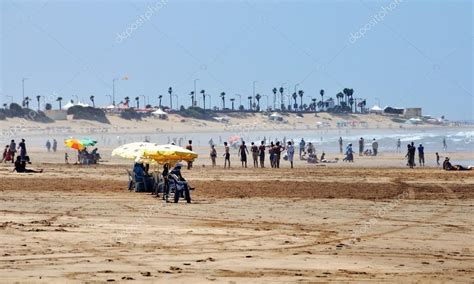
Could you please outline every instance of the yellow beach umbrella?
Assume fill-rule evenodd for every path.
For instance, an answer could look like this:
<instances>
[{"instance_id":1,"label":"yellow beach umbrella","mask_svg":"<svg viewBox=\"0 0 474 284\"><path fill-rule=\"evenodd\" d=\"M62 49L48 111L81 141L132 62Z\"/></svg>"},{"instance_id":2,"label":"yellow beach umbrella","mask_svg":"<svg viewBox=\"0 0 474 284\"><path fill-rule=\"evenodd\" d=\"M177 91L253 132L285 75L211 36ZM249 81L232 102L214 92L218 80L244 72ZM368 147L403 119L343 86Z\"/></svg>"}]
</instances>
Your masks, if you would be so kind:
<instances>
[{"instance_id":1,"label":"yellow beach umbrella","mask_svg":"<svg viewBox=\"0 0 474 284\"><path fill-rule=\"evenodd\" d=\"M173 165L180 161L194 161L198 156L198 154L194 152L178 146L174 145L158 145L147 149L143 153L143 157L157 161L160 164L165 164L167 163Z\"/></svg>"},{"instance_id":2,"label":"yellow beach umbrella","mask_svg":"<svg viewBox=\"0 0 474 284\"><path fill-rule=\"evenodd\" d=\"M125 144L117 148L112 151L112 156L122 157L123 158L130 159L134 159L142 157L145 150L147 149L151 149L158 146L158 144L146 142L133 142L135 143L131 143Z\"/></svg>"},{"instance_id":3,"label":"yellow beach umbrella","mask_svg":"<svg viewBox=\"0 0 474 284\"><path fill-rule=\"evenodd\" d=\"M71 139L66 139L64 142L65 146L70 148L73 149L78 150L82 150L86 147L77 139L69 138Z\"/></svg>"}]
</instances>

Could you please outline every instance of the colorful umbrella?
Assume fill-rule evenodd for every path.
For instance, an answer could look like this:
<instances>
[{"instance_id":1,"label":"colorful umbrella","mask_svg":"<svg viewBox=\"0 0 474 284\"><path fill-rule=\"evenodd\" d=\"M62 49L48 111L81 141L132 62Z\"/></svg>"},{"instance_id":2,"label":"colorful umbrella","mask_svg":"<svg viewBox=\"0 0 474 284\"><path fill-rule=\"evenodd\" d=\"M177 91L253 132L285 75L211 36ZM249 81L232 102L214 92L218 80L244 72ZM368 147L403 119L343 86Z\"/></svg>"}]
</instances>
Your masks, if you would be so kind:
<instances>
[{"instance_id":1,"label":"colorful umbrella","mask_svg":"<svg viewBox=\"0 0 474 284\"><path fill-rule=\"evenodd\" d=\"M86 139L82 139L78 141L84 146L95 146L97 143L98 142L89 138L84 138Z\"/></svg>"},{"instance_id":2,"label":"colorful umbrella","mask_svg":"<svg viewBox=\"0 0 474 284\"><path fill-rule=\"evenodd\" d=\"M143 157L157 161L160 164L165 164L167 163L173 165L182 160L187 161L194 161L198 156L198 154L194 152L178 146L174 145L158 145L152 147L148 149L145 149L143 153Z\"/></svg>"},{"instance_id":3,"label":"colorful umbrella","mask_svg":"<svg viewBox=\"0 0 474 284\"><path fill-rule=\"evenodd\" d=\"M66 139L64 142L65 146L66 146L72 149L78 150L82 150L86 147L77 139L69 138L71 139Z\"/></svg>"},{"instance_id":4,"label":"colorful umbrella","mask_svg":"<svg viewBox=\"0 0 474 284\"><path fill-rule=\"evenodd\" d=\"M116 156L128 159L132 159L141 158L145 149L150 149L154 147L158 146L158 144L146 142L133 142L135 143L131 143L125 144L117 148L112 151L112 156Z\"/></svg>"}]
</instances>

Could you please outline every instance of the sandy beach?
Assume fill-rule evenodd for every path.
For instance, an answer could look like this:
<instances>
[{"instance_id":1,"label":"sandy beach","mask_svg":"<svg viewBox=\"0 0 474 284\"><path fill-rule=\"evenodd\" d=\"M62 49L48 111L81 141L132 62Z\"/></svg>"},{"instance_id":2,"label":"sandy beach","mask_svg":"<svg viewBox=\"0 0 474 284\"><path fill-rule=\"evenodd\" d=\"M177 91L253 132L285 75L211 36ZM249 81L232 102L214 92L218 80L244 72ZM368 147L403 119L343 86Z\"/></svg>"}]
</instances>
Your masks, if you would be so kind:
<instances>
[{"instance_id":1,"label":"sandy beach","mask_svg":"<svg viewBox=\"0 0 474 284\"><path fill-rule=\"evenodd\" d=\"M126 191L126 163L92 166L88 167L53 163L33 164L46 170L43 174L15 174L4 164L0 169L2 212L0 224L2 282L13 282L19 279L37 282L94 281L138 281L217 282L276 282L361 281L432 282L473 281L472 218L474 176L472 172L446 172L433 168L411 170L403 168L343 167L337 165L330 167L306 166L294 169L244 169L236 167L229 170L199 166L183 173L196 189L192 192L194 204L167 204L147 193L135 193Z\"/></svg>"}]
</instances>

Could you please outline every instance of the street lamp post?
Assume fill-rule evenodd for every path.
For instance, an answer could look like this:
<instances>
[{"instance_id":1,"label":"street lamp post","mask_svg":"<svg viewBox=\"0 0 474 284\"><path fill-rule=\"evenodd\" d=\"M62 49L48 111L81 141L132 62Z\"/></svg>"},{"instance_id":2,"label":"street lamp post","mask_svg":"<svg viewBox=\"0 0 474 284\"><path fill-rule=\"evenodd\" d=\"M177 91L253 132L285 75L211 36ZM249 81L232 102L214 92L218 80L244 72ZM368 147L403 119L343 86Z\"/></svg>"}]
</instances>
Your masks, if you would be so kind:
<instances>
[{"instance_id":1,"label":"street lamp post","mask_svg":"<svg viewBox=\"0 0 474 284\"><path fill-rule=\"evenodd\" d=\"M262 97L266 97L266 110L268 110L269 106L269 99L268 95L262 95Z\"/></svg>"},{"instance_id":2,"label":"street lamp post","mask_svg":"<svg viewBox=\"0 0 474 284\"><path fill-rule=\"evenodd\" d=\"M252 93L253 102L251 103L255 104L256 87L256 83L258 83L258 81L253 81L253 95Z\"/></svg>"},{"instance_id":3,"label":"street lamp post","mask_svg":"<svg viewBox=\"0 0 474 284\"><path fill-rule=\"evenodd\" d=\"M22 104L24 107L25 95L25 80L29 79L27 78L22 78Z\"/></svg>"},{"instance_id":4,"label":"street lamp post","mask_svg":"<svg viewBox=\"0 0 474 284\"><path fill-rule=\"evenodd\" d=\"M236 94L234 95L239 97L239 105L238 109L240 110L240 106L242 105L241 100L241 94Z\"/></svg>"},{"instance_id":5,"label":"street lamp post","mask_svg":"<svg viewBox=\"0 0 474 284\"><path fill-rule=\"evenodd\" d=\"M205 95L209 97L208 102L209 100L209 110L212 110L212 106L211 102L212 98L211 99L211 94L207 94Z\"/></svg>"},{"instance_id":6,"label":"street lamp post","mask_svg":"<svg viewBox=\"0 0 474 284\"><path fill-rule=\"evenodd\" d=\"M115 81L119 79L116 78L113 78L113 83L112 98L112 105L114 106L116 105L115 100Z\"/></svg>"}]
</instances>

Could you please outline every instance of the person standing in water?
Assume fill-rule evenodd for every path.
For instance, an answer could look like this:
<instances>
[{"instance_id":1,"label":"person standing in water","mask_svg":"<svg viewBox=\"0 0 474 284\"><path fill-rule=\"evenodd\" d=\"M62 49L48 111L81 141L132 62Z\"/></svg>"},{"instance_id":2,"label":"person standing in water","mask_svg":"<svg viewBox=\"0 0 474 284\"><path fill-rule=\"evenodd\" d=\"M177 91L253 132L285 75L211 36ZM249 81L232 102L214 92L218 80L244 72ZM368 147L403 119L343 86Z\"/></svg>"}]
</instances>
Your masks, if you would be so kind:
<instances>
[{"instance_id":1,"label":"person standing in water","mask_svg":"<svg viewBox=\"0 0 474 284\"><path fill-rule=\"evenodd\" d=\"M254 142L251 142L251 149L253 161L253 164L255 168L258 168L259 165L258 164L259 149L257 145L256 146Z\"/></svg>"},{"instance_id":2,"label":"person standing in water","mask_svg":"<svg viewBox=\"0 0 474 284\"><path fill-rule=\"evenodd\" d=\"M293 147L292 142L289 141L288 143L287 150L288 160L290 163L292 169L293 167L294 151L294 145Z\"/></svg>"},{"instance_id":3,"label":"person standing in water","mask_svg":"<svg viewBox=\"0 0 474 284\"><path fill-rule=\"evenodd\" d=\"M216 166L216 162L217 152L214 145L212 144L211 146L210 155L212 163L212 167L215 167Z\"/></svg>"},{"instance_id":4,"label":"person standing in water","mask_svg":"<svg viewBox=\"0 0 474 284\"><path fill-rule=\"evenodd\" d=\"M249 152L246 145L245 146L245 141L242 141L242 143L240 147L239 148L238 154L240 155L242 166L243 167L247 168L247 155Z\"/></svg>"},{"instance_id":5,"label":"person standing in water","mask_svg":"<svg viewBox=\"0 0 474 284\"><path fill-rule=\"evenodd\" d=\"M364 140L362 136L359 140L359 156L363 156L364 148Z\"/></svg>"},{"instance_id":6,"label":"person standing in water","mask_svg":"<svg viewBox=\"0 0 474 284\"><path fill-rule=\"evenodd\" d=\"M51 150L51 142L48 140L50 139L48 139L45 146L46 146L48 152L52 151Z\"/></svg>"},{"instance_id":7,"label":"person standing in water","mask_svg":"<svg viewBox=\"0 0 474 284\"><path fill-rule=\"evenodd\" d=\"M397 141L397 146L396 144L397 148L397 153L400 153L401 151L401 142L400 137Z\"/></svg>"},{"instance_id":8,"label":"person standing in water","mask_svg":"<svg viewBox=\"0 0 474 284\"><path fill-rule=\"evenodd\" d=\"M224 148L225 152L224 155L225 159L224 163L224 167L225 169L227 164L229 169L230 167L230 147L229 147L227 142L224 142Z\"/></svg>"},{"instance_id":9,"label":"person standing in water","mask_svg":"<svg viewBox=\"0 0 474 284\"><path fill-rule=\"evenodd\" d=\"M343 140L341 136L339 139L339 146L340 154L344 153L343 152Z\"/></svg>"},{"instance_id":10,"label":"person standing in water","mask_svg":"<svg viewBox=\"0 0 474 284\"><path fill-rule=\"evenodd\" d=\"M187 150L192 151L193 149L192 144L192 140L190 140L189 139L188 144L186 147ZM193 162L189 161L187 163L187 168L188 170L192 168L192 163Z\"/></svg>"},{"instance_id":11,"label":"person standing in water","mask_svg":"<svg viewBox=\"0 0 474 284\"><path fill-rule=\"evenodd\" d=\"M420 166L425 166L424 149L423 145L421 143L418 148L418 150L419 162Z\"/></svg>"},{"instance_id":12,"label":"person standing in water","mask_svg":"<svg viewBox=\"0 0 474 284\"><path fill-rule=\"evenodd\" d=\"M299 144L299 154L300 160L305 149L306 143L304 139L302 138Z\"/></svg>"},{"instance_id":13,"label":"person standing in water","mask_svg":"<svg viewBox=\"0 0 474 284\"><path fill-rule=\"evenodd\" d=\"M260 165L261 168L264 168L265 154L266 147L265 145L265 141L261 141L261 144L258 149L259 149L259 153Z\"/></svg>"},{"instance_id":14,"label":"person standing in water","mask_svg":"<svg viewBox=\"0 0 474 284\"><path fill-rule=\"evenodd\" d=\"M443 148L446 153L448 147L447 144L446 137L443 137Z\"/></svg>"}]
</instances>

